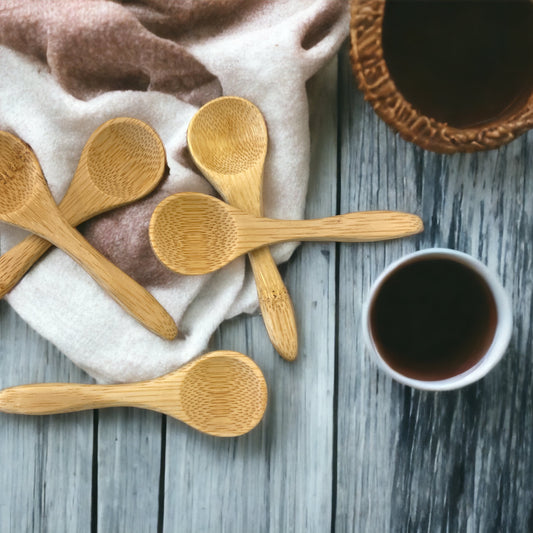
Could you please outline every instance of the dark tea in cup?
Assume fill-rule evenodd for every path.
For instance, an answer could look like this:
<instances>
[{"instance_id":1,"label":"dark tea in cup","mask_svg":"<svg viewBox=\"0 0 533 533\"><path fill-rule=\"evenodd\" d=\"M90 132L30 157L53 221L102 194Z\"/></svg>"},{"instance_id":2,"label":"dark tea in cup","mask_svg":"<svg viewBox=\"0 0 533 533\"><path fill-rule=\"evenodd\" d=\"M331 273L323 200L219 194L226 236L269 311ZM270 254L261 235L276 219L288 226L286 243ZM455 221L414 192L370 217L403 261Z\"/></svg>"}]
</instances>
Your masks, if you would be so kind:
<instances>
[{"instance_id":1,"label":"dark tea in cup","mask_svg":"<svg viewBox=\"0 0 533 533\"><path fill-rule=\"evenodd\" d=\"M462 386L482 377L501 358L509 342L512 324L510 303L499 281L480 262L465 254L447 249L432 249L412 254L391 265L374 284L364 312L364 328L368 344L382 366L399 381L420 388L436 390Z\"/></svg>"}]
</instances>

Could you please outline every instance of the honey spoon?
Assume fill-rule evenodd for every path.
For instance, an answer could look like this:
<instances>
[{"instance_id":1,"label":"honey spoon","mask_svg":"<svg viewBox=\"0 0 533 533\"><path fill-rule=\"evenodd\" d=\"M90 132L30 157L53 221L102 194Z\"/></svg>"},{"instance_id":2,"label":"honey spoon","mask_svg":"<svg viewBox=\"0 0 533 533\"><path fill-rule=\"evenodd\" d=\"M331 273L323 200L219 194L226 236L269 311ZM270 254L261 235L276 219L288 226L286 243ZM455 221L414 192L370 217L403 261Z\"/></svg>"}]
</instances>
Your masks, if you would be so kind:
<instances>
[{"instance_id":1,"label":"honey spoon","mask_svg":"<svg viewBox=\"0 0 533 533\"><path fill-rule=\"evenodd\" d=\"M190 153L194 161L203 174L228 203L245 211L258 216L263 215L262 197L263 168L267 150L268 138L266 125L260 110L249 101L236 97L221 97L208 102L193 117L188 127L187 138ZM291 361L296 358L298 350L298 339L293 304L268 247L250 252L249 257L255 279L259 302L264 322L271 341L278 353L285 359Z\"/></svg>"},{"instance_id":2,"label":"honey spoon","mask_svg":"<svg viewBox=\"0 0 533 533\"><path fill-rule=\"evenodd\" d=\"M0 411L15 414L45 415L111 407L127 406L153 410L174 417L200 431L211 435L228 437L241 435L253 429L263 417L267 402L267 386L260 368L248 357L240 353L228 351L216 351L199 357L173 372L151 380L127 384L103 385L56 383L45 383L15 386L0 391Z\"/></svg>"},{"instance_id":3,"label":"honey spoon","mask_svg":"<svg viewBox=\"0 0 533 533\"><path fill-rule=\"evenodd\" d=\"M154 130L145 123L137 119L126 117L118 117L107 121L93 132L83 149L75 174L59 206L60 210L71 226L76 226L96 215L139 199L152 192L163 176L165 168L165 152L162 142ZM30 235L0 257L0 299L12 289L32 266L52 246L48 241L36 235Z\"/></svg>"},{"instance_id":4,"label":"honey spoon","mask_svg":"<svg viewBox=\"0 0 533 533\"><path fill-rule=\"evenodd\" d=\"M7 132L0 132L0 220L36 233L62 249L81 265L123 308L150 330L166 339L173 339L177 334L177 328L172 318L152 295L108 260L88 243L79 232L72 227L61 213L49 190L36 157L30 147L17 137Z\"/></svg>"},{"instance_id":5,"label":"honey spoon","mask_svg":"<svg viewBox=\"0 0 533 533\"><path fill-rule=\"evenodd\" d=\"M253 216L208 195L197 193L178 193L164 199L155 209L150 222L149 233L152 246L161 262L176 273L192 275L208 273L220 268L239 256L259 247L281 242L297 241L369 242L404 237L423 232L423 221L416 215L394 211L376 211L358 212L318 219L304 220L279 220Z\"/></svg>"}]
</instances>

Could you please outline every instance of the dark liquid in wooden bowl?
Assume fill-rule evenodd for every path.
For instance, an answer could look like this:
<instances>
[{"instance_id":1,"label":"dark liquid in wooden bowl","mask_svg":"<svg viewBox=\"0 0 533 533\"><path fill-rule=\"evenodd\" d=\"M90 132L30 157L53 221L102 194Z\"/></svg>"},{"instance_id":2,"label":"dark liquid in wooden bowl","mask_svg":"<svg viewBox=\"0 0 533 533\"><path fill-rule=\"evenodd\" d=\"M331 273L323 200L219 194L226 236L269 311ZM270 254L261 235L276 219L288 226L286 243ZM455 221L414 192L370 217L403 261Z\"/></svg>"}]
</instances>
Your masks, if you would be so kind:
<instances>
[{"instance_id":1,"label":"dark liquid in wooden bowl","mask_svg":"<svg viewBox=\"0 0 533 533\"><path fill-rule=\"evenodd\" d=\"M479 275L463 264L449 259L414 259L393 272L383 283L370 307L371 333L377 348L388 365L405 376L421 380L441 380L460 374L473 366L480 360L492 343L496 329L497 313L495 300L487 284Z\"/></svg>"},{"instance_id":2,"label":"dark liquid in wooden bowl","mask_svg":"<svg viewBox=\"0 0 533 533\"><path fill-rule=\"evenodd\" d=\"M521 109L533 92L533 1L524 0L386 0L382 39L385 61L398 90L409 103L420 113L458 128L481 126L510 116Z\"/></svg>"}]
</instances>

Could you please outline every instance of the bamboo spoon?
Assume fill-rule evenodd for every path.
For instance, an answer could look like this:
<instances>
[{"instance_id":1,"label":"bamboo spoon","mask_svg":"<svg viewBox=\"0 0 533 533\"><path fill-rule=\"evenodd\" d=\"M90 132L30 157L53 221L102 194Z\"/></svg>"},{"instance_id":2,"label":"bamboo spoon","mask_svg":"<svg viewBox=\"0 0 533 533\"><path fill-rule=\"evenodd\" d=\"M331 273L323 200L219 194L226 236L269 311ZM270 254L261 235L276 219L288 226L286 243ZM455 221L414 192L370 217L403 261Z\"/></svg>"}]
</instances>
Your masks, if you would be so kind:
<instances>
[{"instance_id":1,"label":"bamboo spoon","mask_svg":"<svg viewBox=\"0 0 533 533\"><path fill-rule=\"evenodd\" d=\"M260 368L248 357L240 353L228 351L217 351L201 356L175 371L158 378L142 382L113 385L92 385L61 383L46 383L17 386L0 391L0 411L17 414L41 415L62 413L101 408L125 406L154 410L176 418L200 431L211 435L228 437L241 435L253 429L263 417L267 402L267 386Z\"/></svg>"},{"instance_id":2,"label":"bamboo spoon","mask_svg":"<svg viewBox=\"0 0 533 533\"><path fill-rule=\"evenodd\" d=\"M265 121L259 109L250 102L239 97L220 97L206 104L195 114L189 125L187 135L189 150L196 164L209 181L228 203L257 216L262 216L262 173L267 150L268 138ZM293 304L275 263L269 249L265 247L251 252L249 256L255 279L263 319L270 339L278 353L285 359L291 361L296 358L298 350L297 332Z\"/></svg>"},{"instance_id":3,"label":"bamboo spoon","mask_svg":"<svg viewBox=\"0 0 533 533\"><path fill-rule=\"evenodd\" d=\"M303 220L278 220L253 216L210 196L199 193L178 193L164 199L156 208L151 218L149 230L151 244L158 258L170 269L182 274L204 274L220 268L239 256L259 247L281 242L294 241L316 241L361 242L385 240L413 235L423 231L423 223L417 215L392 211L372 211L351 213L321 219Z\"/></svg>"},{"instance_id":4,"label":"bamboo spoon","mask_svg":"<svg viewBox=\"0 0 533 533\"><path fill-rule=\"evenodd\" d=\"M73 179L63 199L59 205L59 209L70 224L76 226L96 215L139 199L152 192L163 176L165 168L165 152L162 142L154 130L144 122L133 118L119 117L107 121L94 131L85 145ZM48 241L36 235L30 235L0 257L0 299L12 289L32 266L52 246Z\"/></svg>"},{"instance_id":5,"label":"bamboo spoon","mask_svg":"<svg viewBox=\"0 0 533 533\"><path fill-rule=\"evenodd\" d=\"M83 267L123 308L153 332L169 340L177 336L177 327L173 320L152 295L93 248L78 231L74 229L60 212L51 195L35 155L28 145L12 134L0 131L0 220L23 228L39 235L65 251ZM117 156L124 156L118 149Z\"/></svg>"}]
</instances>

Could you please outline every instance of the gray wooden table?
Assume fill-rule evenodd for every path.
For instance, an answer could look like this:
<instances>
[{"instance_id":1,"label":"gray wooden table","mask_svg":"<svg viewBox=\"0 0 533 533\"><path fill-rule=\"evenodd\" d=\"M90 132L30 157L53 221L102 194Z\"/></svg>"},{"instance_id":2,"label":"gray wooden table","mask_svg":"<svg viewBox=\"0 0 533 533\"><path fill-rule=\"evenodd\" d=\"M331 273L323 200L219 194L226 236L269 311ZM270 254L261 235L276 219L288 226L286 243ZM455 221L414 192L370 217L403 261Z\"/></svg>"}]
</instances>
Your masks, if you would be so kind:
<instances>
[{"instance_id":1,"label":"gray wooden table","mask_svg":"<svg viewBox=\"0 0 533 533\"><path fill-rule=\"evenodd\" d=\"M427 227L423 235L395 242L354 245L322 243L302 245L282 270L297 311L301 347L298 362L287 364L274 353L259 317L240 317L223 326L213 340L213 347L237 350L251 355L263 369L269 386L269 405L263 422L252 433L237 439L218 439L202 435L174 420L155 413L124 408L46 417L0 416L0 532L195 532L239 533L260 532L346 532L367 533L408 532L533 532L533 330L531 326L533 275L533 133L497 151L473 155L443 156L427 153L395 136L373 113L355 87L345 49L310 85L313 157L306 217L370 209L397 209L420 213ZM363 346L360 333L361 305L373 280L387 264L406 253L433 245L464 250L485 262L501 278L513 300L515 323L511 345L503 362L482 381L460 391L443 393L418 392L393 382L375 367ZM2 301L0 305L0 386L39 381L92 381L35 333Z\"/></svg>"}]
</instances>

